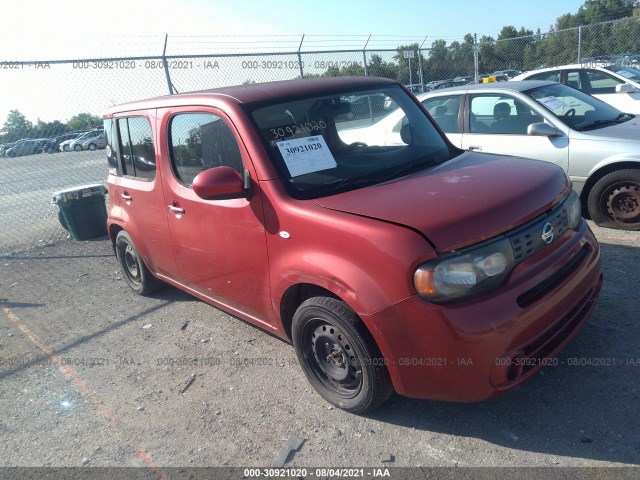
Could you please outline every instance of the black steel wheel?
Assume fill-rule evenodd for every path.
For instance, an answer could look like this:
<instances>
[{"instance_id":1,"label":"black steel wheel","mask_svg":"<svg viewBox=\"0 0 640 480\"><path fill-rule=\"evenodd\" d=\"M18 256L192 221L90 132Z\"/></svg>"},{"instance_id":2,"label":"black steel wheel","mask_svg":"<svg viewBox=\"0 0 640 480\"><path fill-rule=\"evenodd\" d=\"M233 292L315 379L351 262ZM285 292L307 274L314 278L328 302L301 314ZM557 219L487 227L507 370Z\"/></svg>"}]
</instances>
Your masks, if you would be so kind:
<instances>
[{"instance_id":1,"label":"black steel wheel","mask_svg":"<svg viewBox=\"0 0 640 480\"><path fill-rule=\"evenodd\" d=\"M626 169L613 172L605 176L595 183L588 195L588 210L592 220L598 225L605 227L626 230L640 230L640 169Z\"/></svg>"},{"instance_id":2,"label":"black steel wheel","mask_svg":"<svg viewBox=\"0 0 640 480\"><path fill-rule=\"evenodd\" d=\"M162 282L153 276L140 257L129 235L124 231L120 231L116 238L116 256L119 262L126 280L129 285L134 291L140 295L148 295L162 286Z\"/></svg>"},{"instance_id":3,"label":"black steel wheel","mask_svg":"<svg viewBox=\"0 0 640 480\"><path fill-rule=\"evenodd\" d=\"M374 409L387 400L393 391L385 361L370 334L357 315L343 302L335 298L323 297L313 297L302 303L294 315L292 327L293 342L298 359L307 377L314 388L325 400L340 408L353 413L363 413Z\"/></svg>"}]
</instances>

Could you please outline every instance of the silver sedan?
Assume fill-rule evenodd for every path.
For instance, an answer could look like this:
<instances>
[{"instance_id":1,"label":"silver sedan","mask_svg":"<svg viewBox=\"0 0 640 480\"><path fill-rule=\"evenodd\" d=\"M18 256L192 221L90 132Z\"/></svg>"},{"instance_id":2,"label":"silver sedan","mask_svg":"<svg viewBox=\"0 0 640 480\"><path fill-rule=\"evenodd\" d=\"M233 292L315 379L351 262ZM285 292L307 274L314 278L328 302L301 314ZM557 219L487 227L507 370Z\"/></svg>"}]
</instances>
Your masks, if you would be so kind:
<instances>
[{"instance_id":1,"label":"silver sedan","mask_svg":"<svg viewBox=\"0 0 640 480\"><path fill-rule=\"evenodd\" d=\"M597 99L576 89L558 83L546 81L511 81L498 83L463 86L426 93L418 97L444 131L453 144L462 149L533 158L554 163L562 167L572 180L574 188L581 196L583 206L593 221L600 226L630 230L640 230L640 122L636 116L624 113ZM394 119L391 123L396 124L403 119ZM504 178L505 182L517 179Z\"/></svg>"}]
</instances>

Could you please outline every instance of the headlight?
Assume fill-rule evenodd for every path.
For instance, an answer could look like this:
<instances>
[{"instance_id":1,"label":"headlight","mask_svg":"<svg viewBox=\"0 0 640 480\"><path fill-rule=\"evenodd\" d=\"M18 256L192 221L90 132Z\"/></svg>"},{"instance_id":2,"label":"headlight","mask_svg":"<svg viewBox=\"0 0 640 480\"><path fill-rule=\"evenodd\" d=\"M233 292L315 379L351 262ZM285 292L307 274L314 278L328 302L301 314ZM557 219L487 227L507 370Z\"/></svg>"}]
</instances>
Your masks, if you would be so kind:
<instances>
[{"instance_id":1,"label":"headlight","mask_svg":"<svg viewBox=\"0 0 640 480\"><path fill-rule=\"evenodd\" d=\"M438 303L450 301L472 296L495 287L500 284L514 266L512 246L508 239L504 238L498 241L446 258L425 263L419 266L414 273L414 284L417 291L424 299Z\"/></svg>"},{"instance_id":2,"label":"headlight","mask_svg":"<svg viewBox=\"0 0 640 480\"><path fill-rule=\"evenodd\" d=\"M581 217L581 204L580 199L577 193L573 189L566 201L565 206L567 214L568 227L573 230L577 230L580 223Z\"/></svg>"}]
</instances>

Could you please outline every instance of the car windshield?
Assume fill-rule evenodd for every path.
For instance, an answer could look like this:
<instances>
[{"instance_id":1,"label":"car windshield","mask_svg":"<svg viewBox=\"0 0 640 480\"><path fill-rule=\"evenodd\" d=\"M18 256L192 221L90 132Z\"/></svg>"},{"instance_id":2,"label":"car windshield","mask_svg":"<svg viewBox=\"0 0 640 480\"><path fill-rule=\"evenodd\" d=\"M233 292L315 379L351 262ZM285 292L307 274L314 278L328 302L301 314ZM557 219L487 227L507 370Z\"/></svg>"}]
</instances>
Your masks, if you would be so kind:
<instances>
[{"instance_id":1,"label":"car windshield","mask_svg":"<svg viewBox=\"0 0 640 480\"><path fill-rule=\"evenodd\" d=\"M562 84L552 84L532 89L523 92L559 118L565 124L576 131L586 131L601 128L628 121L635 116L623 113L611 106L585 93Z\"/></svg>"},{"instance_id":2,"label":"car windshield","mask_svg":"<svg viewBox=\"0 0 640 480\"><path fill-rule=\"evenodd\" d=\"M288 191L293 197L301 199L316 198L392 180L446 161L456 154L438 132L420 107L398 86L344 92L297 99L261 107L251 113L258 127L264 143ZM396 110L387 114L383 107L387 96L399 106Z\"/></svg>"},{"instance_id":3,"label":"car windshield","mask_svg":"<svg viewBox=\"0 0 640 480\"><path fill-rule=\"evenodd\" d=\"M636 82L640 82L640 71L626 66L611 65L606 67L605 68L622 76Z\"/></svg>"}]
</instances>

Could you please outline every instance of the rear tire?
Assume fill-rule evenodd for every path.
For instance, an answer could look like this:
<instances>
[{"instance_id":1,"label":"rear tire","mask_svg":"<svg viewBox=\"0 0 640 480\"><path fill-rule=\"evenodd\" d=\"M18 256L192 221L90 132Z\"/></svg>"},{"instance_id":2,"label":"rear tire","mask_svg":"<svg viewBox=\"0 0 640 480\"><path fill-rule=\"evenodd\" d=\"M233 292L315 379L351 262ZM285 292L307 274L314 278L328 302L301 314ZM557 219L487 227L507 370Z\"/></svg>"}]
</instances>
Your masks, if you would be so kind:
<instances>
[{"instance_id":1,"label":"rear tire","mask_svg":"<svg viewBox=\"0 0 640 480\"><path fill-rule=\"evenodd\" d=\"M602 227L636 231L640 229L640 169L626 169L612 172L604 176L594 184L589 193L587 203L589 215L596 224Z\"/></svg>"},{"instance_id":2,"label":"rear tire","mask_svg":"<svg viewBox=\"0 0 640 480\"><path fill-rule=\"evenodd\" d=\"M309 381L316 391L327 401L337 407L352 413L365 413L378 407L392 395L393 387L386 367L386 363L372 337L358 316L343 302L335 298L323 297L312 297L303 302L295 312L292 325L292 335L297 357Z\"/></svg>"},{"instance_id":3,"label":"rear tire","mask_svg":"<svg viewBox=\"0 0 640 480\"><path fill-rule=\"evenodd\" d=\"M129 235L124 230L119 232L116 238L116 256L119 262L126 280L129 285L134 291L140 295L147 295L159 289L163 284L160 280L153 276L138 254L137 250Z\"/></svg>"},{"instance_id":4,"label":"rear tire","mask_svg":"<svg viewBox=\"0 0 640 480\"><path fill-rule=\"evenodd\" d=\"M96 150L97 148L95 144L91 143L90 145L89 143L88 149L92 151Z\"/></svg>"},{"instance_id":5,"label":"rear tire","mask_svg":"<svg viewBox=\"0 0 640 480\"><path fill-rule=\"evenodd\" d=\"M82 146L80 145L75 145L74 148L75 151L82 151Z\"/></svg>"}]
</instances>

